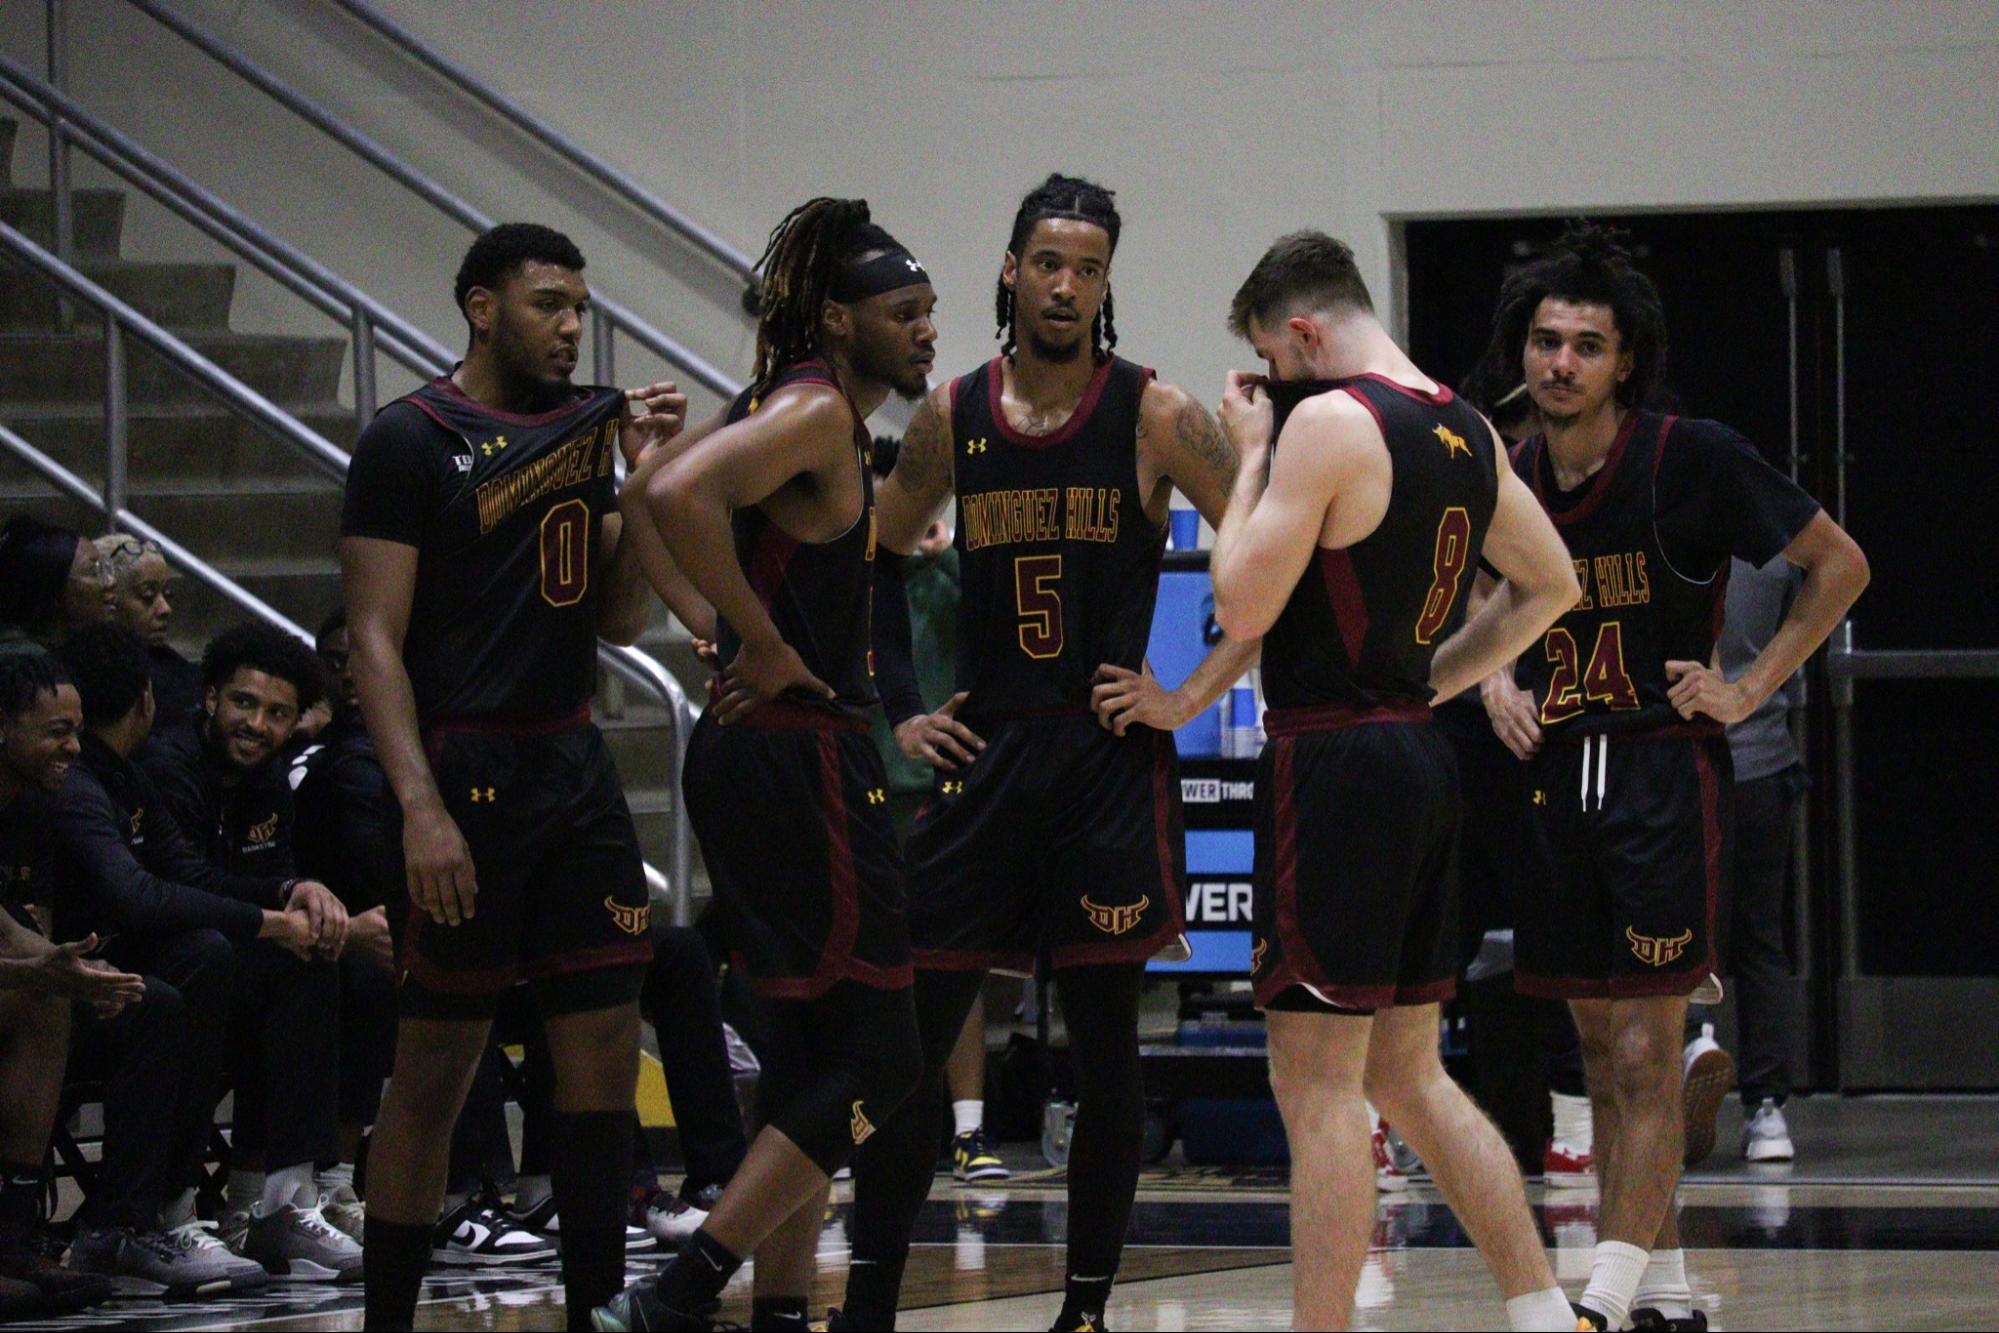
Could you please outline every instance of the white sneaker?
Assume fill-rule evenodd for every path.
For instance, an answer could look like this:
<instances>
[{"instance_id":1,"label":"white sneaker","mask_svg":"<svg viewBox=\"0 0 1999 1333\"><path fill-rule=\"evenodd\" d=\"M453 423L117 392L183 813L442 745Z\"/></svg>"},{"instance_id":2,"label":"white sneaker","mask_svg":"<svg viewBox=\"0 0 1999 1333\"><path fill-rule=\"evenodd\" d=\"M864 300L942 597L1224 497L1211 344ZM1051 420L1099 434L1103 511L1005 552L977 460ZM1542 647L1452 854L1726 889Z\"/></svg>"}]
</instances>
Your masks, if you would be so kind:
<instances>
[{"instance_id":1,"label":"white sneaker","mask_svg":"<svg viewBox=\"0 0 1999 1333\"><path fill-rule=\"evenodd\" d=\"M545 1261L558 1257L558 1244L547 1236L526 1228L476 1193L440 1220L433 1237L432 1263L445 1266L482 1268Z\"/></svg>"},{"instance_id":2,"label":"white sneaker","mask_svg":"<svg viewBox=\"0 0 1999 1333\"><path fill-rule=\"evenodd\" d=\"M708 1217L708 1212L693 1205L677 1195L661 1195L656 1202L648 1206L645 1213L645 1228L662 1249L677 1250L687 1242Z\"/></svg>"},{"instance_id":3,"label":"white sneaker","mask_svg":"<svg viewBox=\"0 0 1999 1333\"><path fill-rule=\"evenodd\" d=\"M358 1243L362 1242L365 1217L365 1206L350 1185L343 1184L334 1189L321 1193L319 1205L321 1213L329 1224Z\"/></svg>"},{"instance_id":4,"label":"white sneaker","mask_svg":"<svg viewBox=\"0 0 1999 1333\"><path fill-rule=\"evenodd\" d=\"M1765 1099L1760 1103L1751 1119L1745 1123L1742 1132L1742 1156L1748 1162L1788 1162L1794 1159L1795 1151L1781 1107L1773 1099Z\"/></svg>"},{"instance_id":5,"label":"white sneaker","mask_svg":"<svg viewBox=\"0 0 1999 1333\"><path fill-rule=\"evenodd\" d=\"M1716 973L1710 972L1706 977L1688 996L1690 1005L1712 1007L1721 1004L1725 997L1723 983Z\"/></svg>"},{"instance_id":6,"label":"white sneaker","mask_svg":"<svg viewBox=\"0 0 1999 1333\"><path fill-rule=\"evenodd\" d=\"M1399 1193L1408 1189L1409 1181L1407 1175L1398 1163L1390 1142L1386 1125L1379 1117L1375 1117L1373 1123L1372 1142L1377 1190L1382 1193Z\"/></svg>"},{"instance_id":7,"label":"white sneaker","mask_svg":"<svg viewBox=\"0 0 1999 1333\"><path fill-rule=\"evenodd\" d=\"M1721 1105L1735 1082L1735 1063L1732 1056L1715 1041L1713 1024L1702 1026L1701 1034L1685 1046L1683 1053L1683 1113L1684 1145L1683 1166L1694 1166L1705 1160L1713 1151L1716 1135L1716 1119Z\"/></svg>"}]
</instances>

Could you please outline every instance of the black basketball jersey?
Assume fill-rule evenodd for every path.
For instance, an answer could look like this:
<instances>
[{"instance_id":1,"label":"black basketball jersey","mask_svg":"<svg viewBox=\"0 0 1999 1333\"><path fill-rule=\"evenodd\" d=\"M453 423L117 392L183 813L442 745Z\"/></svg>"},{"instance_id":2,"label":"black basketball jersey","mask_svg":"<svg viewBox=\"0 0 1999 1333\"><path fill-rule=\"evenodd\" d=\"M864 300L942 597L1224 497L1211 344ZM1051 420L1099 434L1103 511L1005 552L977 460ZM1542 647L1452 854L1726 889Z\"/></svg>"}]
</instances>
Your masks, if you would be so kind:
<instances>
[{"instance_id":1,"label":"black basketball jersey","mask_svg":"<svg viewBox=\"0 0 1999 1333\"><path fill-rule=\"evenodd\" d=\"M797 651L810 671L836 690L836 704L844 710L859 711L875 703L870 643L876 523L870 436L850 397L856 458L862 485L863 509L853 525L836 539L818 543L801 541L774 523L759 505L736 511L731 517L736 554L744 572L786 643ZM817 359L797 362L779 371L763 397L797 383L829 385L845 394L831 368ZM733 425L755 412L763 400L745 390L731 404L724 420ZM718 652L722 663L731 662L742 644L735 630L724 621L718 624ZM801 694L799 699L823 705L825 701Z\"/></svg>"},{"instance_id":2,"label":"black basketball jersey","mask_svg":"<svg viewBox=\"0 0 1999 1333\"><path fill-rule=\"evenodd\" d=\"M970 692L965 713L983 716L1088 708L1094 675L1102 663L1140 669L1149 637L1166 532L1148 519L1137 479L1137 434L1140 400L1153 372L1113 356L1101 363L1069 421L1045 437L1025 434L1008 425L1002 406L1002 361L998 358L953 382L952 416L962 597L958 625L958 688Z\"/></svg>"},{"instance_id":3,"label":"black basketball jersey","mask_svg":"<svg viewBox=\"0 0 1999 1333\"><path fill-rule=\"evenodd\" d=\"M559 407L531 416L489 408L468 397L446 376L383 408L358 441L347 481L342 535L386 539L418 547L418 571L403 653L423 723L452 719L548 720L584 708L594 691L599 589L595 573L603 517L616 508L614 468L623 396L617 388L583 387Z\"/></svg>"},{"instance_id":4,"label":"black basketball jersey","mask_svg":"<svg viewBox=\"0 0 1999 1333\"><path fill-rule=\"evenodd\" d=\"M1645 730L1680 720L1668 697L1667 661L1710 662L1722 621L1730 555L1763 563L1779 553L1819 510L1816 501L1766 464L1746 441L1718 424L1635 410L1627 414L1600 470L1571 493L1558 490L1545 438L1537 435L1515 448L1512 466L1542 502L1568 547L1584 596L1519 659L1515 679L1534 694L1543 731L1586 733Z\"/></svg>"},{"instance_id":5,"label":"black basketball jersey","mask_svg":"<svg viewBox=\"0 0 1999 1333\"><path fill-rule=\"evenodd\" d=\"M1444 387L1432 395L1373 374L1331 383L1271 383L1278 430L1298 402L1320 393L1342 389L1373 413L1389 452L1394 476L1387 508L1376 530L1349 548L1318 548L1262 645L1262 678L1267 702L1273 709L1333 705L1361 708L1430 697L1430 666L1436 648L1463 622L1465 598L1496 502L1498 481L1494 440L1483 417Z\"/></svg>"}]
</instances>

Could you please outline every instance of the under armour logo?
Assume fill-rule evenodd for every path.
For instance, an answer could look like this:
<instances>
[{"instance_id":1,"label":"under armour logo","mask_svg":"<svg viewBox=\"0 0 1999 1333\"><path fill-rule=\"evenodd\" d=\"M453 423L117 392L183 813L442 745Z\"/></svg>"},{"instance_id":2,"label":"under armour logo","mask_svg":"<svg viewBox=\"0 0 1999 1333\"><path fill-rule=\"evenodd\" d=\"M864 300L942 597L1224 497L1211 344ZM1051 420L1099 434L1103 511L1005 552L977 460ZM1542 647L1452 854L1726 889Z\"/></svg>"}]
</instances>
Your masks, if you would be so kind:
<instances>
[{"instance_id":1,"label":"under armour logo","mask_svg":"<svg viewBox=\"0 0 1999 1333\"><path fill-rule=\"evenodd\" d=\"M966 442L966 454L971 455L983 454L988 450L988 437L979 437Z\"/></svg>"},{"instance_id":2,"label":"under armour logo","mask_svg":"<svg viewBox=\"0 0 1999 1333\"><path fill-rule=\"evenodd\" d=\"M1124 934L1138 925L1150 901L1149 896L1143 896L1136 904L1107 906L1098 905L1085 896L1079 900L1091 924L1101 931L1115 936Z\"/></svg>"},{"instance_id":3,"label":"under armour logo","mask_svg":"<svg viewBox=\"0 0 1999 1333\"><path fill-rule=\"evenodd\" d=\"M502 451L509 445L505 435L496 436L493 440L484 443L480 446L484 456L491 458L497 451Z\"/></svg>"},{"instance_id":4,"label":"under armour logo","mask_svg":"<svg viewBox=\"0 0 1999 1333\"><path fill-rule=\"evenodd\" d=\"M886 803L886 794L884 789L874 788L867 791L866 798L869 805L880 805Z\"/></svg>"},{"instance_id":5,"label":"under armour logo","mask_svg":"<svg viewBox=\"0 0 1999 1333\"><path fill-rule=\"evenodd\" d=\"M941 785L941 791L945 796L963 794L964 784L961 780L946 780Z\"/></svg>"},{"instance_id":6,"label":"under armour logo","mask_svg":"<svg viewBox=\"0 0 1999 1333\"><path fill-rule=\"evenodd\" d=\"M1532 803L1538 806L1545 806L1547 802L1546 794L1545 790L1537 789L1533 792Z\"/></svg>"},{"instance_id":7,"label":"under armour logo","mask_svg":"<svg viewBox=\"0 0 1999 1333\"><path fill-rule=\"evenodd\" d=\"M470 799L473 803L493 803L497 800L495 787L489 787L482 788L475 786L471 788Z\"/></svg>"},{"instance_id":8,"label":"under armour logo","mask_svg":"<svg viewBox=\"0 0 1999 1333\"><path fill-rule=\"evenodd\" d=\"M904 261L908 270L914 273L920 273L924 272L922 266L912 258L906 257Z\"/></svg>"}]
</instances>

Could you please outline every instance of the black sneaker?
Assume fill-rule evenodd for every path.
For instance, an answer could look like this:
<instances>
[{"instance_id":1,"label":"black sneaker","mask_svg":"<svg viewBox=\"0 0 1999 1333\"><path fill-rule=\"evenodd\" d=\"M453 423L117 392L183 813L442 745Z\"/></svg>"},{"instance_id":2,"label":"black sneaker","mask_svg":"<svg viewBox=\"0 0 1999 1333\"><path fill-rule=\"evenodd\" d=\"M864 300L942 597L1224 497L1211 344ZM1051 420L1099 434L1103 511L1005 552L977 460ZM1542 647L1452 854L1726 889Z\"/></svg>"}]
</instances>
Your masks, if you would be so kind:
<instances>
[{"instance_id":1,"label":"black sneaker","mask_svg":"<svg viewBox=\"0 0 1999 1333\"><path fill-rule=\"evenodd\" d=\"M1608 1327L1608 1320L1604 1315L1579 1303L1572 1302L1571 1307L1577 1318L1576 1333L1603 1333Z\"/></svg>"},{"instance_id":2,"label":"black sneaker","mask_svg":"<svg viewBox=\"0 0 1999 1333\"><path fill-rule=\"evenodd\" d=\"M515 1228L539 1234L559 1244L561 1232L560 1215L552 1193L526 1210L511 1208L506 1210L505 1216ZM624 1243L626 1252L654 1250L659 1244L645 1225L633 1223L628 1215L624 1228Z\"/></svg>"},{"instance_id":3,"label":"black sneaker","mask_svg":"<svg viewBox=\"0 0 1999 1333\"><path fill-rule=\"evenodd\" d=\"M1708 1328L1708 1321L1704 1312L1696 1307L1687 1318L1669 1318L1656 1308L1645 1307L1632 1310L1629 1317L1631 1328L1635 1330L1656 1331L1660 1333L1704 1333Z\"/></svg>"},{"instance_id":4,"label":"black sneaker","mask_svg":"<svg viewBox=\"0 0 1999 1333\"><path fill-rule=\"evenodd\" d=\"M432 1263L458 1267L493 1267L546 1261L558 1256L557 1242L526 1227L476 1193L440 1220L434 1233Z\"/></svg>"},{"instance_id":5,"label":"black sneaker","mask_svg":"<svg viewBox=\"0 0 1999 1333\"><path fill-rule=\"evenodd\" d=\"M699 1311L682 1310L667 1305L658 1295L656 1282L648 1281L627 1288L606 1305L591 1311L592 1326L601 1333L681 1333L704 1333L716 1327L714 1317L720 1306L719 1301L711 1302Z\"/></svg>"},{"instance_id":6,"label":"black sneaker","mask_svg":"<svg viewBox=\"0 0 1999 1333\"><path fill-rule=\"evenodd\" d=\"M1051 1327L1050 1333L1108 1333L1108 1327L1101 1312L1085 1311L1070 1311L1065 1309Z\"/></svg>"},{"instance_id":7,"label":"black sneaker","mask_svg":"<svg viewBox=\"0 0 1999 1333\"><path fill-rule=\"evenodd\" d=\"M984 1128L980 1128L955 1136L951 1147L955 1179L960 1183L969 1183L1009 1179L1011 1173L993 1149Z\"/></svg>"},{"instance_id":8,"label":"black sneaker","mask_svg":"<svg viewBox=\"0 0 1999 1333\"><path fill-rule=\"evenodd\" d=\"M30 1284L39 1292L45 1303L45 1314L64 1314L76 1312L109 1299L115 1294L115 1286L108 1278L95 1274L82 1273L62 1266L27 1245L22 1245L0 1252L0 1279Z\"/></svg>"}]
</instances>

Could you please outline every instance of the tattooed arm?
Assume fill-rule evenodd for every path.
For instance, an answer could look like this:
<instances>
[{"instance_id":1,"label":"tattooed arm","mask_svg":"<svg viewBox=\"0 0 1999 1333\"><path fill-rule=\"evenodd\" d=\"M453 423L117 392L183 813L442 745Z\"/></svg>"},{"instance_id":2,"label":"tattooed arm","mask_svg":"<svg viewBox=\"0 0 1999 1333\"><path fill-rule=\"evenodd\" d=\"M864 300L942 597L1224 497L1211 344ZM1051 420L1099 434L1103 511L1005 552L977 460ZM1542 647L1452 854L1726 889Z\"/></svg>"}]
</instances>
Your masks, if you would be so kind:
<instances>
[{"instance_id":1,"label":"tattooed arm","mask_svg":"<svg viewBox=\"0 0 1999 1333\"><path fill-rule=\"evenodd\" d=\"M930 392L917 408L904 435L894 471L876 486L878 540L883 547L897 554L909 554L952 496L954 481L950 419L952 390L948 383Z\"/></svg>"},{"instance_id":2,"label":"tattooed arm","mask_svg":"<svg viewBox=\"0 0 1999 1333\"><path fill-rule=\"evenodd\" d=\"M1138 440L1140 485L1155 523L1164 519L1162 503L1176 486L1211 525L1219 526L1236 479L1239 458L1204 408L1181 388L1157 382L1148 385L1141 401ZM1112 664L1100 665L1092 697L1100 722L1121 734L1134 721L1165 730L1176 729L1212 703L1257 660L1261 640L1223 637L1175 691L1165 691L1152 676L1149 665L1137 672Z\"/></svg>"}]
</instances>

